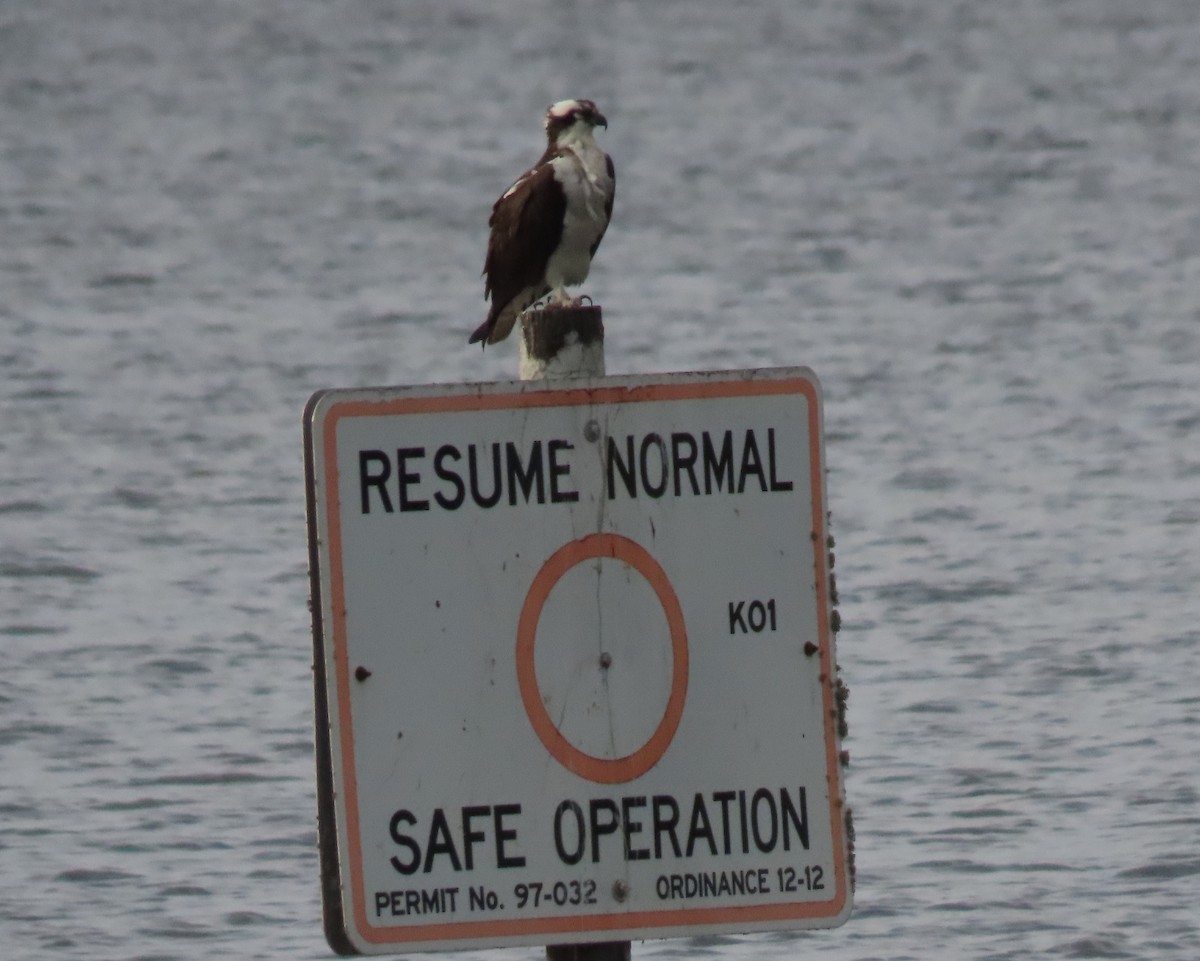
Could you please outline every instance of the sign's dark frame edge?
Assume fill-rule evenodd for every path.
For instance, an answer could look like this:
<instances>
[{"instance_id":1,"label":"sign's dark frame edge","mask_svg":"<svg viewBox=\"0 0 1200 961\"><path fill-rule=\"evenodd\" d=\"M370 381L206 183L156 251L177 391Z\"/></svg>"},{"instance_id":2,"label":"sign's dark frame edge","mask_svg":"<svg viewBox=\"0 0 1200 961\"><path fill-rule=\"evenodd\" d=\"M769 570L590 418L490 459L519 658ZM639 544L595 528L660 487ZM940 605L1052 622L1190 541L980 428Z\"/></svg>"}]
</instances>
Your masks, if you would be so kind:
<instances>
[{"instance_id":1,"label":"sign's dark frame edge","mask_svg":"<svg viewBox=\"0 0 1200 961\"><path fill-rule=\"evenodd\" d=\"M322 390L313 394L305 407L303 419L304 458L309 575L309 601L312 623L314 703L314 746L317 781L317 816L323 927L327 942L332 950L342 956L359 955L346 930L339 859L328 699L326 681L324 631L319 555L320 533L318 529L316 471L313 434L317 405L329 391Z\"/></svg>"}]
</instances>

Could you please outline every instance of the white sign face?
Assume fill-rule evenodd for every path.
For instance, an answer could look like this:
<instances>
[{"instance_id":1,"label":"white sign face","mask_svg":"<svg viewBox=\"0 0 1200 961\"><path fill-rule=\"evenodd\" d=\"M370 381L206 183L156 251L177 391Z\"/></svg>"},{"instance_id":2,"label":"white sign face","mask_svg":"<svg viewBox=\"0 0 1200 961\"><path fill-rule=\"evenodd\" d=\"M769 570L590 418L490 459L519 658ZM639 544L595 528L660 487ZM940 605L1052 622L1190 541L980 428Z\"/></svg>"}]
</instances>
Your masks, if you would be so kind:
<instances>
[{"instance_id":1,"label":"white sign face","mask_svg":"<svg viewBox=\"0 0 1200 961\"><path fill-rule=\"evenodd\" d=\"M327 935L335 946L367 953L612 940L838 925L851 907L833 682L819 388L810 370L774 370L326 392L315 395L306 414L320 729L321 825Z\"/></svg>"}]
</instances>

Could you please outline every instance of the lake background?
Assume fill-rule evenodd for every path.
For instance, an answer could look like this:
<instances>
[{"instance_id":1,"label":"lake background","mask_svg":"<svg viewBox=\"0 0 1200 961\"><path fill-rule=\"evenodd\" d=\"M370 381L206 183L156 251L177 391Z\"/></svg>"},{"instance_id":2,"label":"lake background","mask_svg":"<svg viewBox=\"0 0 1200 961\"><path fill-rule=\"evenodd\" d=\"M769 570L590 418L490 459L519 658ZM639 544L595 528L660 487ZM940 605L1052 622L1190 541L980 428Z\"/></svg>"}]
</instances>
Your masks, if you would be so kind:
<instances>
[{"instance_id":1,"label":"lake background","mask_svg":"<svg viewBox=\"0 0 1200 961\"><path fill-rule=\"evenodd\" d=\"M829 484L843 622L838 655L851 690L848 791L857 822L856 914L837 931L635 943L635 958L821 958L825 961L1200 957L1200 622L1196 594L1200 573L1200 13L1193 0L861 0L750 2L362 2L311 0L0 0L0 932L6 957L42 959L326 959L319 914L300 413L317 388L515 378L515 343L480 352L465 341L484 313L480 275L491 202L540 151L545 106L568 95L595 98L611 122L601 137L619 171L615 216L586 289L605 309L610 374L808 364L824 383ZM455 959L532 959L537 948L453 955Z\"/></svg>"}]
</instances>

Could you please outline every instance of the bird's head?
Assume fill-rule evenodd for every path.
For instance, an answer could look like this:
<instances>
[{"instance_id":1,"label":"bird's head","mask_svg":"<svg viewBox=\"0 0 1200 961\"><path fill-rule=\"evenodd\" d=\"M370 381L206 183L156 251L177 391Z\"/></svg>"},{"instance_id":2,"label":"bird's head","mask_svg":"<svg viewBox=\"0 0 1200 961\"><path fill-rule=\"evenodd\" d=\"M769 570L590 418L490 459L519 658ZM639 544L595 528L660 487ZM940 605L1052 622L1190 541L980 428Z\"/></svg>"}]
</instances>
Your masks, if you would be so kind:
<instances>
[{"instance_id":1,"label":"bird's head","mask_svg":"<svg viewBox=\"0 0 1200 961\"><path fill-rule=\"evenodd\" d=\"M553 145L582 137L590 137L595 127L600 126L607 127L606 119L592 100L583 100L569 99L557 102L548 108L545 123L548 139Z\"/></svg>"}]
</instances>

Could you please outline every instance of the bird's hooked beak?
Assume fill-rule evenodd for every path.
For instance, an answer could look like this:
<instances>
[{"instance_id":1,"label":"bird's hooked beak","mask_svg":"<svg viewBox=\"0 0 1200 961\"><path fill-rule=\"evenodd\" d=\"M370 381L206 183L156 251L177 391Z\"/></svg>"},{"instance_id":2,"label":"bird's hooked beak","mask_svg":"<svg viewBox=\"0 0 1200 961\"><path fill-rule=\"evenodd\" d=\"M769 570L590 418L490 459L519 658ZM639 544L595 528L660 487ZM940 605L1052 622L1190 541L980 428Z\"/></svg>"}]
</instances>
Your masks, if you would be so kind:
<instances>
[{"instance_id":1,"label":"bird's hooked beak","mask_svg":"<svg viewBox=\"0 0 1200 961\"><path fill-rule=\"evenodd\" d=\"M607 130L607 121L603 114L595 110L591 115L590 119L594 126L604 127Z\"/></svg>"}]
</instances>

